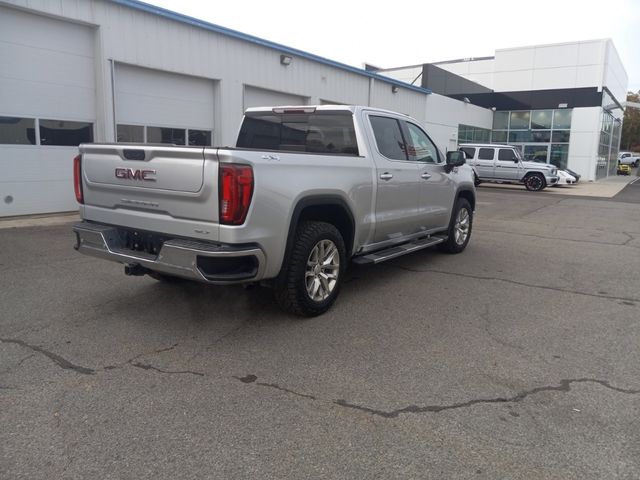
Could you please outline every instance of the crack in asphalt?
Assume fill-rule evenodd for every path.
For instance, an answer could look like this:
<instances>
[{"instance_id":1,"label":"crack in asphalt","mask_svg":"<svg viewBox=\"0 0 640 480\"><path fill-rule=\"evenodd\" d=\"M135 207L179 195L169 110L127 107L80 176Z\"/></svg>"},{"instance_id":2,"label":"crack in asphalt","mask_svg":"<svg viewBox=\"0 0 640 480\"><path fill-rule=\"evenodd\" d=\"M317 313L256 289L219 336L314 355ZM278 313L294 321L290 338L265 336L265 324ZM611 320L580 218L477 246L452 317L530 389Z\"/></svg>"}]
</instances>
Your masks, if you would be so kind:
<instances>
[{"instance_id":1,"label":"crack in asphalt","mask_svg":"<svg viewBox=\"0 0 640 480\"><path fill-rule=\"evenodd\" d=\"M549 207L555 206L564 201L566 199L562 199L555 201L548 204L545 204L530 211L521 216L523 217L522 218L532 215Z\"/></svg>"},{"instance_id":2,"label":"crack in asphalt","mask_svg":"<svg viewBox=\"0 0 640 480\"><path fill-rule=\"evenodd\" d=\"M497 277L481 275L469 274L431 269L418 269L390 263L385 264L390 268L394 268L416 273L436 273L446 275L483 280L491 280L498 281L524 287L543 289L563 293L567 293L590 297L631 302L640 302L639 298L622 297L613 295L589 293L576 290L566 289L559 287L554 287L543 285L533 284Z\"/></svg>"},{"instance_id":3,"label":"crack in asphalt","mask_svg":"<svg viewBox=\"0 0 640 480\"><path fill-rule=\"evenodd\" d=\"M508 231L486 229L480 228L475 228L474 231L479 232L488 233L505 234L536 238L548 240L556 240L588 244L612 246L626 246L630 248L639 248L628 244L631 241L635 239L625 232L617 232L625 235L629 238L622 243L605 242L585 240L548 236L536 234L524 233Z\"/></svg>"},{"instance_id":4,"label":"crack in asphalt","mask_svg":"<svg viewBox=\"0 0 640 480\"><path fill-rule=\"evenodd\" d=\"M68 370L72 370L78 373L88 375L92 375L96 373L93 369L77 365L55 353L49 351L36 345L32 345L28 343L18 339L4 338L0 338L0 342L16 344L23 347L39 353L45 356L51 360L61 368Z\"/></svg>"},{"instance_id":5,"label":"crack in asphalt","mask_svg":"<svg viewBox=\"0 0 640 480\"><path fill-rule=\"evenodd\" d=\"M134 363L129 363L134 367L146 370L152 370L160 373L167 374L187 374L199 376L204 377L205 373L189 370L176 371L164 370L149 364L140 363L139 361Z\"/></svg>"},{"instance_id":6,"label":"crack in asphalt","mask_svg":"<svg viewBox=\"0 0 640 480\"><path fill-rule=\"evenodd\" d=\"M446 405L430 405L424 406L410 405L399 409L388 411L373 408L361 405L350 403L342 399L335 400L334 404L343 407L361 411L385 418L396 418L401 414L439 413L445 411L466 408L481 404L512 403L517 403L522 401L532 395L543 392L561 392L565 393L571 391L571 385L575 383L595 383L617 392L632 395L640 394L640 390L626 389L613 386L608 381L590 378L579 378L575 379L565 379L561 380L559 385L555 386L543 386L523 391L511 397L500 397L480 399L475 399L463 402Z\"/></svg>"},{"instance_id":7,"label":"crack in asphalt","mask_svg":"<svg viewBox=\"0 0 640 480\"><path fill-rule=\"evenodd\" d=\"M628 238L625 242L620 245L625 246L629 246L633 248L639 248L631 245L627 245L632 241L635 240L635 236L627 232L620 232L622 233L628 237Z\"/></svg>"},{"instance_id":8,"label":"crack in asphalt","mask_svg":"<svg viewBox=\"0 0 640 480\"><path fill-rule=\"evenodd\" d=\"M607 380L586 378L562 379L558 385L542 386L522 391L510 397L483 398L445 405L430 405L422 406L412 405L389 411L374 408L349 402L343 399L334 400L330 403L341 407L360 411L385 418L396 418L402 414L438 413L449 410L453 410L466 408L481 404L518 403L533 395L543 392L559 392L566 393L570 391L572 384L581 383L594 383L616 392L631 395L640 394L640 389L627 389L611 385ZM243 377L236 376L232 377L243 383L248 384L254 383L259 386L272 388L307 399L328 401L312 395L302 393L271 383L257 382L258 376L249 374Z\"/></svg>"},{"instance_id":9,"label":"crack in asphalt","mask_svg":"<svg viewBox=\"0 0 640 480\"><path fill-rule=\"evenodd\" d=\"M271 388L275 389L297 396L313 400L317 400L317 397L307 394L302 393L286 388L274 383L256 382L257 376L250 374L243 377L234 376L232 377L240 381L245 384L254 383L259 386Z\"/></svg>"}]
</instances>

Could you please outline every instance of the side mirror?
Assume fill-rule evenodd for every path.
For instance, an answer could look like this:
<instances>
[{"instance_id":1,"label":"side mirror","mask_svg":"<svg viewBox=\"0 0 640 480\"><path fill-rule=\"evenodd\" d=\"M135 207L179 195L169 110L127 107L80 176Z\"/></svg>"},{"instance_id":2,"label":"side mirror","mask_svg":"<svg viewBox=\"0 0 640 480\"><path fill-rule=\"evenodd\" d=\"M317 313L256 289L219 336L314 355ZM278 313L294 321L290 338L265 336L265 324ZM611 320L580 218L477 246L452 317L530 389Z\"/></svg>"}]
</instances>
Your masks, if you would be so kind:
<instances>
[{"instance_id":1,"label":"side mirror","mask_svg":"<svg viewBox=\"0 0 640 480\"><path fill-rule=\"evenodd\" d=\"M519 160L516 156L513 160L514 163L518 163L519 161Z\"/></svg>"},{"instance_id":2,"label":"side mirror","mask_svg":"<svg viewBox=\"0 0 640 480\"><path fill-rule=\"evenodd\" d=\"M465 164L466 160L465 159L465 153L461 151L448 151L446 155L446 164L445 169L448 174L454 167L461 166Z\"/></svg>"}]
</instances>

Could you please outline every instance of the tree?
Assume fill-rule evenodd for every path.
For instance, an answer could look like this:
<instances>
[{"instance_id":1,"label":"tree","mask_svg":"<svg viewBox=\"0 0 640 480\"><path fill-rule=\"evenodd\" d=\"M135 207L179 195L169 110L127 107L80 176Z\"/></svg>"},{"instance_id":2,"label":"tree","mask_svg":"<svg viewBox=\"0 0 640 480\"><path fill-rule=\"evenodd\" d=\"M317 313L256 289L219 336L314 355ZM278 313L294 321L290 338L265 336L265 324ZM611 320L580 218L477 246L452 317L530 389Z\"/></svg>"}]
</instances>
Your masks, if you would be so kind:
<instances>
[{"instance_id":1,"label":"tree","mask_svg":"<svg viewBox=\"0 0 640 480\"><path fill-rule=\"evenodd\" d=\"M636 151L640 151L640 108L629 106L627 106L625 110L622 129L621 150ZM636 92L638 93L628 92L627 98L627 102L632 102L640 104L640 91Z\"/></svg>"}]
</instances>

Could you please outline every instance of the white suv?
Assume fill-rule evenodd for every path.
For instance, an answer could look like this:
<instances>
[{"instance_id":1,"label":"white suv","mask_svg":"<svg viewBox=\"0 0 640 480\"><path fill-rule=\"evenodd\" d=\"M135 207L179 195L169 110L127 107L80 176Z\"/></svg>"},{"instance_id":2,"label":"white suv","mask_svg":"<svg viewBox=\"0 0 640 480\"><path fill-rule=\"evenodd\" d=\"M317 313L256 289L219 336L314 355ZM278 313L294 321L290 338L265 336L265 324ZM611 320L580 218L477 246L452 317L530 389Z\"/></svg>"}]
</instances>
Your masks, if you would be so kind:
<instances>
[{"instance_id":1,"label":"white suv","mask_svg":"<svg viewBox=\"0 0 640 480\"><path fill-rule=\"evenodd\" d=\"M523 184L529 191L540 191L546 187L556 185L559 179L556 166L550 164L524 161L520 151L517 147L499 144L461 144L458 149L466 154L467 162L474 170L476 186L483 181L501 183L514 183Z\"/></svg>"}]
</instances>

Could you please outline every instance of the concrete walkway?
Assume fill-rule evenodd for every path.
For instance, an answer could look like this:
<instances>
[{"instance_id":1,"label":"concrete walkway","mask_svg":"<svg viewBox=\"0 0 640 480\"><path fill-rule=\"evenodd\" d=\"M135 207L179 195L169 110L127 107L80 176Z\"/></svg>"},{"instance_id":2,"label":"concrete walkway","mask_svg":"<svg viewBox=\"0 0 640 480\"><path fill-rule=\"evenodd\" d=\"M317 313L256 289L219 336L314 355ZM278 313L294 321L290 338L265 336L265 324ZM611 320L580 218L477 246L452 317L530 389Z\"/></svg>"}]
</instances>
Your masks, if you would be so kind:
<instances>
[{"instance_id":1,"label":"concrete walkway","mask_svg":"<svg viewBox=\"0 0 640 480\"><path fill-rule=\"evenodd\" d=\"M630 176L613 176L594 182L588 182L580 181L576 184L572 185L563 185L554 187L550 187L543 190L544 193L559 195L581 196L605 198L611 198L615 196L626 187L629 183L636 182L640 182L640 177L636 176L635 171ZM484 183L478 188L492 188L505 189L524 190L523 185L492 184L488 183Z\"/></svg>"}]
</instances>

